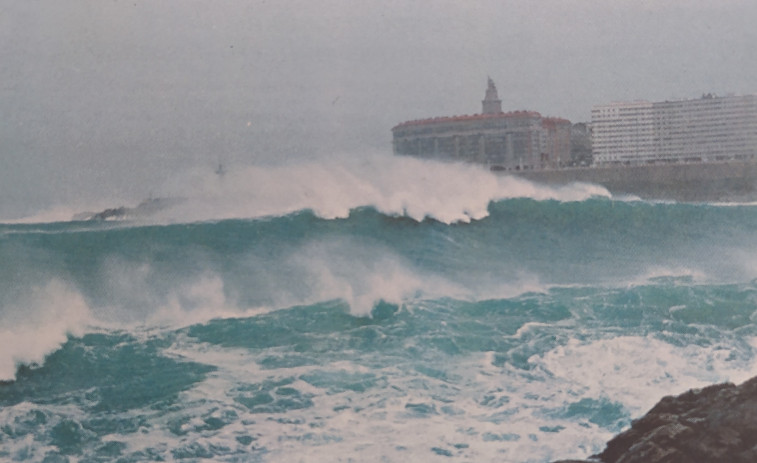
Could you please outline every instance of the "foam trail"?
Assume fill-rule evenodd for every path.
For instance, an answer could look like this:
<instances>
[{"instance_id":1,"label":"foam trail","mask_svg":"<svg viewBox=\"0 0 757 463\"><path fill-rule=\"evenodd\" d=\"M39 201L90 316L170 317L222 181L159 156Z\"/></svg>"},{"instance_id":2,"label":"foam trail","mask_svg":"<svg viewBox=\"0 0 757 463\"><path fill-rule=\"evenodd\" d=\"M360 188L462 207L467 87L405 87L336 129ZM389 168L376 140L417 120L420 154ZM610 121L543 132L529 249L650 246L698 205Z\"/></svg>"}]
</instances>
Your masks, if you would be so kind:
<instances>
[{"instance_id":1,"label":"foam trail","mask_svg":"<svg viewBox=\"0 0 757 463\"><path fill-rule=\"evenodd\" d=\"M621 398L634 416L638 416L653 406L655 402L672 391L682 391L724 381L742 382L749 378L754 370L755 364L753 359L746 362L734 360L732 348L726 345L701 346L691 345L679 347L652 337L620 336L610 339L604 339L586 343L573 339L540 357L533 357L530 362L543 365L547 371L571 384L584 395L599 397Z\"/></svg>"}]
</instances>

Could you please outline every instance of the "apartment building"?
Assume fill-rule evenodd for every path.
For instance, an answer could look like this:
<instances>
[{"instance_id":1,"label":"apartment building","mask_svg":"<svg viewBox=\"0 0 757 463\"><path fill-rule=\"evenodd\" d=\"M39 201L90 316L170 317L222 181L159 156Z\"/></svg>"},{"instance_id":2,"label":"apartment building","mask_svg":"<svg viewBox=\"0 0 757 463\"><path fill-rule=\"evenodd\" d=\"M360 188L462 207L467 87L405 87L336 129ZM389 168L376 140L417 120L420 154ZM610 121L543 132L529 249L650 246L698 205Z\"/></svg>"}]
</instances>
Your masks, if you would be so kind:
<instances>
[{"instance_id":1,"label":"apartment building","mask_svg":"<svg viewBox=\"0 0 757 463\"><path fill-rule=\"evenodd\" d=\"M612 164L627 164L694 162L704 162L749 159L757 157L757 97L753 95L720 97L709 94L697 99L657 102L640 101L614 103L594 106L592 110L592 137L594 162L601 165Z\"/></svg>"}]
</instances>

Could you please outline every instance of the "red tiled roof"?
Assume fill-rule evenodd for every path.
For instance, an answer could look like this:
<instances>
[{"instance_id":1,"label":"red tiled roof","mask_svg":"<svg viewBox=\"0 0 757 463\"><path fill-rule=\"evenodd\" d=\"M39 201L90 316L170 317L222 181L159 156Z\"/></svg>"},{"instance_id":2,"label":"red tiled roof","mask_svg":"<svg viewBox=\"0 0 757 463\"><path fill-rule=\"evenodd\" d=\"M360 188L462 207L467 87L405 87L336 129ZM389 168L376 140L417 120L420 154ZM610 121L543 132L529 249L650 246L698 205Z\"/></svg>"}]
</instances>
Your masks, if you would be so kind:
<instances>
[{"instance_id":1,"label":"red tiled roof","mask_svg":"<svg viewBox=\"0 0 757 463\"><path fill-rule=\"evenodd\" d=\"M440 123L467 121L503 118L526 117L541 117L540 113L533 111L512 111L512 112L493 114L482 114L466 115L446 117L439 117L414 120L403 122L394 127L392 130L403 127L422 125L428 125Z\"/></svg>"},{"instance_id":2,"label":"red tiled roof","mask_svg":"<svg viewBox=\"0 0 757 463\"><path fill-rule=\"evenodd\" d=\"M553 127L559 124L570 124L572 123L568 120L562 118L554 117L546 117L542 119L542 125L545 127Z\"/></svg>"}]
</instances>

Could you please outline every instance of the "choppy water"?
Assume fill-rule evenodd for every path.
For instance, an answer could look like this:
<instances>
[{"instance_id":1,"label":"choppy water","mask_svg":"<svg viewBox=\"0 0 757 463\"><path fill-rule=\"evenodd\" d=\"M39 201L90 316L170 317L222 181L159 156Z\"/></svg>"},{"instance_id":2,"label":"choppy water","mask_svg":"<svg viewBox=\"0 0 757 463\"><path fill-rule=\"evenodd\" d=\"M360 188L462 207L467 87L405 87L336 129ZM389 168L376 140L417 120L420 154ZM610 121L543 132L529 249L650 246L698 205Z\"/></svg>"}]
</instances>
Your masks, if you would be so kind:
<instances>
[{"instance_id":1,"label":"choppy water","mask_svg":"<svg viewBox=\"0 0 757 463\"><path fill-rule=\"evenodd\" d=\"M590 455L663 396L724 380L739 382L756 374L757 324L757 206L655 203L613 198L600 188L582 185L556 190L463 167L396 161L369 166L375 177L356 175L356 169L314 171L313 167L260 171L253 169L206 182L195 196L150 221L14 223L0 224L0 380L0 459L25 461L325 461L412 461L539 462Z\"/></svg>"}]
</instances>

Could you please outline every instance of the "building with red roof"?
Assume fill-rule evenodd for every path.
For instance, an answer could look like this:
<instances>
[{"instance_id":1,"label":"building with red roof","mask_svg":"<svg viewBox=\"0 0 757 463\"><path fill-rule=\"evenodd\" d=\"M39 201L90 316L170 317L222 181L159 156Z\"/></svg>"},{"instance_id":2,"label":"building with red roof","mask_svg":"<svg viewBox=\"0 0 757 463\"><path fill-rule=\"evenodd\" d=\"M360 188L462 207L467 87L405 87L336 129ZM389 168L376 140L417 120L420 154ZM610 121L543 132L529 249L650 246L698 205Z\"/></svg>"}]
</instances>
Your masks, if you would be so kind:
<instances>
[{"instance_id":1,"label":"building with red roof","mask_svg":"<svg viewBox=\"0 0 757 463\"><path fill-rule=\"evenodd\" d=\"M398 155L407 155L433 159L479 163L497 170L533 170L559 167L570 160L571 140L571 121L559 118L544 118L538 112L530 111L503 112L494 81L489 77L481 114L431 118L404 122L392 128L394 152Z\"/></svg>"}]
</instances>

